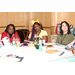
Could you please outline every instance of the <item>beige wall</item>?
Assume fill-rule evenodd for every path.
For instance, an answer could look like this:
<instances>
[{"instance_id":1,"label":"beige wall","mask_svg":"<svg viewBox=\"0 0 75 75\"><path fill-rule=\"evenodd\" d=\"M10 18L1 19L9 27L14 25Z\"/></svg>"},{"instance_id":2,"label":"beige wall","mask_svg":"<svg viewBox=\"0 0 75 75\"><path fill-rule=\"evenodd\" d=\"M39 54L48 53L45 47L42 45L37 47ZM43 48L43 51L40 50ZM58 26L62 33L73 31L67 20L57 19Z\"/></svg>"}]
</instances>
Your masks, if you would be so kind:
<instances>
[{"instance_id":1,"label":"beige wall","mask_svg":"<svg viewBox=\"0 0 75 75\"><path fill-rule=\"evenodd\" d=\"M7 25L11 23L15 25L16 29L23 29L27 28L28 30L29 23L28 18L29 20L29 13L27 12L0 12L0 34L4 31Z\"/></svg>"},{"instance_id":2,"label":"beige wall","mask_svg":"<svg viewBox=\"0 0 75 75\"><path fill-rule=\"evenodd\" d=\"M50 29L51 21L51 13L49 12L30 12L29 14L30 18L29 16L30 20L29 18L30 25L29 23L30 29L31 31L32 28L31 20L32 22L32 20L36 20L39 19L39 20L42 24L44 28L49 27Z\"/></svg>"},{"instance_id":3,"label":"beige wall","mask_svg":"<svg viewBox=\"0 0 75 75\"><path fill-rule=\"evenodd\" d=\"M44 28L44 30L46 30L48 34L48 42L50 42L50 35L56 34L55 33L57 23L61 23L62 21L66 21L70 23L74 26L75 26L75 12L0 12L0 34L4 31L7 25L11 23L15 25L16 29L29 29L31 32L32 26L31 21L34 20L39 19L39 20L42 24Z\"/></svg>"},{"instance_id":4,"label":"beige wall","mask_svg":"<svg viewBox=\"0 0 75 75\"><path fill-rule=\"evenodd\" d=\"M73 24L75 27L75 12L57 12L57 23L61 23L60 22L65 20L66 21L69 23Z\"/></svg>"},{"instance_id":5,"label":"beige wall","mask_svg":"<svg viewBox=\"0 0 75 75\"><path fill-rule=\"evenodd\" d=\"M56 23L61 23L63 21L68 21L66 22L73 24L71 25L75 26L75 12L51 12L51 26L56 26L58 24Z\"/></svg>"}]
</instances>

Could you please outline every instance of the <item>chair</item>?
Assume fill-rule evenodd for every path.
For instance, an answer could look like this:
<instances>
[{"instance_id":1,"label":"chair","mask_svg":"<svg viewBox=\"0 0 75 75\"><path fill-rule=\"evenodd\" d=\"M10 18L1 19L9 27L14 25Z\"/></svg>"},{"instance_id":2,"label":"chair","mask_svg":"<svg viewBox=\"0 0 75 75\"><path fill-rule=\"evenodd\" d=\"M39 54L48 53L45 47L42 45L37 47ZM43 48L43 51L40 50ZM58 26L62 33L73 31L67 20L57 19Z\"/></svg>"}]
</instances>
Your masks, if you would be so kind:
<instances>
[{"instance_id":1,"label":"chair","mask_svg":"<svg viewBox=\"0 0 75 75\"><path fill-rule=\"evenodd\" d=\"M24 35L25 40L28 40L28 37L30 33L29 31L22 31L23 33L23 37Z\"/></svg>"},{"instance_id":2,"label":"chair","mask_svg":"<svg viewBox=\"0 0 75 75\"><path fill-rule=\"evenodd\" d=\"M30 31L27 29L19 29L17 30L16 30L21 40L21 43L24 42L25 37L28 37L26 36L27 35L27 31ZM26 32L22 32L25 31L26 31ZM26 38L26 39L27 39L28 38ZM24 34L25 34L25 35L24 35Z\"/></svg>"}]
</instances>

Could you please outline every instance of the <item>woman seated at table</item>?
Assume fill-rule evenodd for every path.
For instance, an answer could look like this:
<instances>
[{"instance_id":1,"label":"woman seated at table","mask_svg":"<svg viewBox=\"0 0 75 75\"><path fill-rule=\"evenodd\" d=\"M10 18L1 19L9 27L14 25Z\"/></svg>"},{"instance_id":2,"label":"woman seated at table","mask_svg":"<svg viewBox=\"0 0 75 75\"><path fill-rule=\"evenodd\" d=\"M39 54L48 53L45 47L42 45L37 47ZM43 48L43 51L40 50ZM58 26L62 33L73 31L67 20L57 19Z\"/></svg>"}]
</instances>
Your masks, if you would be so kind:
<instances>
[{"instance_id":1,"label":"woman seated at table","mask_svg":"<svg viewBox=\"0 0 75 75\"><path fill-rule=\"evenodd\" d=\"M3 37L8 37L11 43L12 43L14 37L19 39L17 40L21 42L21 40L18 34L15 30L15 26L13 24L9 24L6 28L7 29L3 32L2 33L1 39L5 38Z\"/></svg>"},{"instance_id":2,"label":"woman seated at table","mask_svg":"<svg viewBox=\"0 0 75 75\"><path fill-rule=\"evenodd\" d=\"M68 23L66 21L62 21L64 22L61 22L60 31L60 33L57 37L57 41L55 42L63 45L67 45L73 41L74 39L74 35L70 32L70 28Z\"/></svg>"},{"instance_id":3,"label":"woman seated at table","mask_svg":"<svg viewBox=\"0 0 75 75\"><path fill-rule=\"evenodd\" d=\"M46 31L44 30L43 29L43 28L38 19L36 21L32 21L33 26L32 31L29 36L28 39L28 40L33 41L36 39L40 40L38 39L44 39L46 43L48 40L48 35Z\"/></svg>"}]
</instances>

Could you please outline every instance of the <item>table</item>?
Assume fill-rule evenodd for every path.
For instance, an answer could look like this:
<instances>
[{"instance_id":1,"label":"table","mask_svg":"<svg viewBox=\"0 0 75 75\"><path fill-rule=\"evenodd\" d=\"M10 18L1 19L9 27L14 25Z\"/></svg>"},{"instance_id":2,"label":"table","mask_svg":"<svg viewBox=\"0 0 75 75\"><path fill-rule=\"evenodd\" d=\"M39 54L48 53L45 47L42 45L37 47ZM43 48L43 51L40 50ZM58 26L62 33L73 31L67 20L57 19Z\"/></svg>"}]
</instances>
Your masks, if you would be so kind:
<instances>
[{"instance_id":1,"label":"table","mask_svg":"<svg viewBox=\"0 0 75 75\"><path fill-rule=\"evenodd\" d=\"M67 50L65 50L65 46L58 46L58 45L54 45L55 46L55 48L46 48L46 46L44 46L42 51L40 51L33 46L33 47L26 47L25 45L24 47L15 47L14 49L11 45L10 47L5 47L4 45L2 48L0 48L0 54L1 56L5 56L9 54L17 55L18 56L24 57L24 58L22 62L52 62L56 60L59 60L59 59L64 59L64 58L72 57L73 55L71 51L67 51ZM58 50L59 52L53 54L49 54L45 52L45 50L49 50L49 49L55 49L55 50ZM61 54L61 52L65 52L62 56L59 56ZM50 45L51 43L46 43L46 45ZM60 52L60 51L62 51Z\"/></svg>"}]
</instances>

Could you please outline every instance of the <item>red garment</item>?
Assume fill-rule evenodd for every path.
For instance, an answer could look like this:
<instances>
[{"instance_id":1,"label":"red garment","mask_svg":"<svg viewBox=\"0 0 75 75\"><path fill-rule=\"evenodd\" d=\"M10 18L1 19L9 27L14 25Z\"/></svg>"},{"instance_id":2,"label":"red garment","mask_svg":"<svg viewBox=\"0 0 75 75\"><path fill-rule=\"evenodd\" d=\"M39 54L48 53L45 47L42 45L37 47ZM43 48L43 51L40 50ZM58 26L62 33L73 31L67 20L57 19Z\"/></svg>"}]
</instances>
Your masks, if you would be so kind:
<instances>
[{"instance_id":1,"label":"red garment","mask_svg":"<svg viewBox=\"0 0 75 75\"><path fill-rule=\"evenodd\" d=\"M57 31L57 25L56 28L56 34L58 34Z\"/></svg>"},{"instance_id":2,"label":"red garment","mask_svg":"<svg viewBox=\"0 0 75 75\"><path fill-rule=\"evenodd\" d=\"M21 40L17 32L13 33L11 38L10 38L8 33L6 32L2 32L1 40L2 39L5 37L8 37L11 43L13 41L13 37L16 37L17 35L17 37L21 43Z\"/></svg>"}]
</instances>

